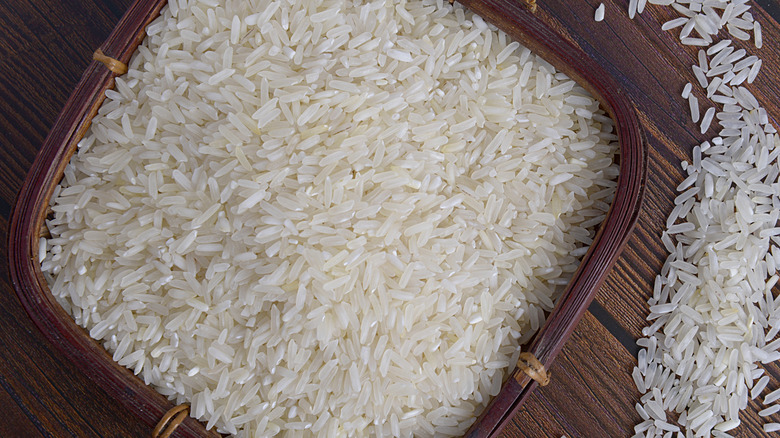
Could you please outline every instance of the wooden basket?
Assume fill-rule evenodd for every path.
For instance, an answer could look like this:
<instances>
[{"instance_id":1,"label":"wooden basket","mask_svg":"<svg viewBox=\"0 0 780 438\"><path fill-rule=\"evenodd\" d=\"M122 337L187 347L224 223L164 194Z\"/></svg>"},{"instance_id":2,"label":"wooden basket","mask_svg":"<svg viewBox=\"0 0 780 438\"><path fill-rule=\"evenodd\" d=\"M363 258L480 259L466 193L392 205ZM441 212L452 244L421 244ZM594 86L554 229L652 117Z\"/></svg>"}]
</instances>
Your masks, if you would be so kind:
<instances>
[{"instance_id":1,"label":"wooden basket","mask_svg":"<svg viewBox=\"0 0 780 438\"><path fill-rule=\"evenodd\" d=\"M113 86L113 79L128 62L145 35L145 27L157 17L167 0L136 0L106 41L96 53L96 61L89 66L58 118L36 157L14 206L8 241L10 273L16 291L29 316L50 341L114 398L132 412L158 436L218 436L193 419L181 414L185 408L177 407L126 369L113 361L111 355L69 316L54 299L41 272L37 256L39 240L52 192L61 179L66 166L105 97L105 91ZM463 0L462 3L537 53L578 82L595 96L615 121L620 147L620 174L615 198L606 219L568 286L544 325L524 349L528 353L483 414L466 434L470 437L496 436L538 383L531 376L541 381L548 377L544 371L560 351L616 260L637 219L643 194L646 169L646 149L635 109L615 79L537 16L535 0Z\"/></svg>"}]
</instances>

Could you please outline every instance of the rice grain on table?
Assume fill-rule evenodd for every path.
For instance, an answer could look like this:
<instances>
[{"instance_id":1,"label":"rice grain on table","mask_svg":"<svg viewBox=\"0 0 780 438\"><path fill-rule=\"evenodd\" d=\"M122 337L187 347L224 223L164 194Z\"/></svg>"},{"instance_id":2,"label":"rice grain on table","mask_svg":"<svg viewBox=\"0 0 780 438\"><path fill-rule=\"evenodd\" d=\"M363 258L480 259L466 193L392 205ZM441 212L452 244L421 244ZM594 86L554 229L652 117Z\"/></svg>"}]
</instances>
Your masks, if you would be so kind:
<instances>
[{"instance_id":1,"label":"rice grain on table","mask_svg":"<svg viewBox=\"0 0 780 438\"><path fill-rule=\"evenodd\" d=\"M642 396L636 410L644 420L635 426L635 437L665 437L671 434L663 423L673 411L684 436L705 436L726 437L741 424L739 414L750 398L757 399L772 380L759 365L779 360L780 311L772 289L778 282L777 222L780 217L780 151L776 129L754 95L743 84L755 81L762 64L759 58L735 47L732 40L712 41L723 27L735 39L748 40L752 31L757 49L762 46L760 24L751 15L748 1L727 0L705 6L700 2L663 0L655 3L670 5L684 17L671 20L674 24L687 20L680 35L681 44L699 45L702 40L705 46L692 70L708 99L719 105L707 108L699 128L704 135L714 122L720 127L717 135L693 148L692 163L682 162L687 177L676 189L680 191L661 238L669 255L655 282L652 297L648 300L650 325L643 329L638 363L632 376ZM698 101L694 110L691 91L687 85L683 93L689 100L693 122L698 122ZM780 389L763 396L763 404L774 404L780 397ZM780 425L771 422L763 425L765 433L780 431ZM780 407L775 404L759 412L762 417L776 413ZM663 30L674 28L664 23Z\"/></svg>"},{"instance_id":2,"label":"rice grain on table","mask_svg":"<svg viewBox=\"0 0 780 438\"><path fill-rule=\"evenodd\" d=\"M697 98L689 92L687 97L689 105L689 109L691 114L691 118L694 123L698 123L700 116L698 98Z\"/></svg>"},{"instance_id":3,"label":"rice grain on table","mask_svg":"<svg viewBox=\"0 0 780 438\"><path fill-rule=\"evenodd\" d=\"M598 22L603 21L603 20L605 16L605 6L602 2L597 8L595 12L594 18L596 22Z\"/></svg>"},{"instance_id":4,"label":"rice grain on table","mask_svg":"<svg viewBox=\"0 0 780 438\"><path fill-rule=\"evenodd\" d=\"M716 108L712 107L707 109L701 123L701 128L700 130L702 134L706 133L709 129L712 121L715 115L715 109Z\"/></svg>"},{"instance_id":5,"label":"rice grain on table","mask_svg":"<svg viewBox=\"0 0 780 438\"><path fill-rule=\"evenodd\" d=\"M461 436L494 395L517 360L521 345L534 334L573 274L611 203L617 172L614 126L590 94L562 73L479 18L444 1L199 1L173 0L147 28L147 37L106 99L52 197L51 238L41 242L39 260L59 303L121 363L176 403L190 403L192 415L223 432L243 436L306 435Z\"/></svg>"}]
</instances>

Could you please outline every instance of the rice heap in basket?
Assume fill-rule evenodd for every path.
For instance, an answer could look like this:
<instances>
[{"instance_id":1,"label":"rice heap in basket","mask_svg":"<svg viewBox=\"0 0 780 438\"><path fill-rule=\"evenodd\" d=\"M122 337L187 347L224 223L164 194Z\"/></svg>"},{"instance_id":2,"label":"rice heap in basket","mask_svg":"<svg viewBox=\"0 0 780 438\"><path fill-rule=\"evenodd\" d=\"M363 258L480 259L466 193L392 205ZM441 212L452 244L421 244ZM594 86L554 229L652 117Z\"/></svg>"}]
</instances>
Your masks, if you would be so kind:
<instances>
[{"instance_id":1,"label":"rice heap in basket","mask_svg":"<svg viewBox=\"0 0 780 438\"><path fill-rule=\"evenodd\" d=\"M522 343L538 329L584 254L610 203L616 176L613 125L589 94L563 74L479 18L443 1L172 1L153 22L126 75L118 78L53 197L52 239L42 241L42 267L62 305L125 366L174 401L191 403L193 415L221 431L242 436L361 436L462 435L497 391L516 361Z\"/></svg>"}]
</instances>

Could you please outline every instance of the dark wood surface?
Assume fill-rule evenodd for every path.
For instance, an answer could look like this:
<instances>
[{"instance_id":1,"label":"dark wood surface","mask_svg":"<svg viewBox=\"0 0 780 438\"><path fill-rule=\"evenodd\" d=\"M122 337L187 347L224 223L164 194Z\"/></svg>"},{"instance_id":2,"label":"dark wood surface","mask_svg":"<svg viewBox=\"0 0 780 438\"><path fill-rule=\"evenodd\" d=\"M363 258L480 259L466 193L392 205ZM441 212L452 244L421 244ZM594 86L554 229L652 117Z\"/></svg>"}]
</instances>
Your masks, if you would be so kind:
<instances>
[{"instance_id":1,"label":"dark wood surface","mask_svg":"<svg viewBox=\"0 0 780 438\"><path fill-rule=\"evenodd\" d=\"M635 362L635 342L645 324L646 304L654 276L665 259L659 237L674 196L674 188L683 177L677 163L689 156L692 146L704 138L688 120L687 105L678 95L686 81L695 81L689 67L695 61L695 49L681 48L673 32L660 32L660 23L676 15L667 7L648 6L644 14L632 22L626 17L627 0L606 0L606 21L597 24L592 19L597 0L539 0L539 14L612 74L637 105L650 146L648 192L637 229L595 301L552 368L553 383L535 391L505 433L511 437L629 437L639 418L633 407L639 396L629 376ZM7 265L7 232L9 216L16 196L39 147L91 57L130 4L131 0L7 0L0 2L0 218L0 400L0 437L93 437L147 437L151 432L61 355L32 324L19 303L9 279ZM780 121L779 83L780 1L762 0L752 13L763 24L765 45L761 50L752 49L764 60L763 71L751 89L770 114ZM739 438L763 436L755 404L742 414L743 424L736 431ZM771 388L779 387L780 368L772 366L769 371L774 377Z\"/></svg>"}]
</instances>

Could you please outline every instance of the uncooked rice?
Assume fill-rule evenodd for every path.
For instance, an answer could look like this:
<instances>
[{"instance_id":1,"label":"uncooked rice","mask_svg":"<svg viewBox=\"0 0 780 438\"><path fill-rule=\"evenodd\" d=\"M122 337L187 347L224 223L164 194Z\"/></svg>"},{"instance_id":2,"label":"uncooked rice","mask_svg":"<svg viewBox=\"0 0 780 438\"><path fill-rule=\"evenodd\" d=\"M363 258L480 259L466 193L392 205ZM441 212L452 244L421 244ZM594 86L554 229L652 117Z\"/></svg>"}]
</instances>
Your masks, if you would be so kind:
<instances>
[{"instance_id":1,"label":"uncooked rice","mask_svg":"<svg viewBox=\"0 0 780 438\"><path fill-rule=\"evenodd\" d=\"M600 3L595 12L594 17L595 21L598 22L603 21L605 16L605 5L602 3Z\"/></svg>"},{"instance_id":2,"label":"uncooked rice","mask_svg":"<svg viewBox=\"0 0 780 438\"><path fill-rule=\"evenodd\" d=\"M748 406L748 399L759 399L767 388L774 389L762 398L766 407L757 414L766 418L780 411L780 391L760 365L779 360L780 300L771 291L778 281L780 230L777 225L780 214L780 151L777 134L766 112L743 83L752 83L761 67L761 59L735 47L732 40L712 41L723 27L734 39L747 40L752 30L756 48L762 47L761 26L752 16L747 0L696 1L649 0L651 4L670 5L684 16L664 23L663 30L684 26L679 36L683 45L692 43L688 35L694 31L706 45L692 69L702 89L716 106L708 107L698 130L706 134L712 122L721 128L716 136L693 148L693 163L682 162L687 178L676 188L680 192L661 238L669 256L656 280L649 303L649 326L643 329L637 365L632 375L642 398L635 408L643 420L634 429L636 437L671 437L667 412L675 412L681 430L676 437L733 436L727 432L740 426L739 412ZM766 433L780 431L779 423L769 422L762 426ZM690 108L694 124L699 120L698 103ZM688 83L681 94L695 100Z\"/></svg>"},{"instance_id":3,"label":"uncooked rice","mask_svg":"<svg viewBox=\"0 0 780 438\"><path fill-rule=\"evenodd\" d=\"M221 432L245 436L359 436L461 435L474 421L516 362L520 348L543 323L607 212L616 184L615 139L612 122L582 87L481 19L444 1L170 1L133 57L128 74L117 79L52 197L51 239L41 241L39 257L54 294L68 312L113 354L113 358L177 403L191 403L191 414Z\"/></svg>"}]
</instances>

